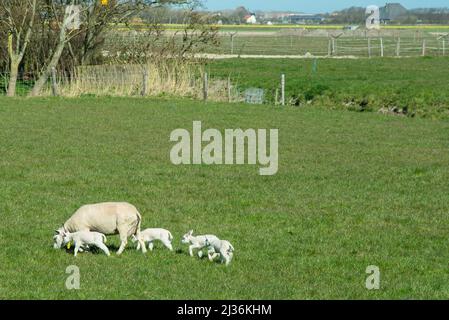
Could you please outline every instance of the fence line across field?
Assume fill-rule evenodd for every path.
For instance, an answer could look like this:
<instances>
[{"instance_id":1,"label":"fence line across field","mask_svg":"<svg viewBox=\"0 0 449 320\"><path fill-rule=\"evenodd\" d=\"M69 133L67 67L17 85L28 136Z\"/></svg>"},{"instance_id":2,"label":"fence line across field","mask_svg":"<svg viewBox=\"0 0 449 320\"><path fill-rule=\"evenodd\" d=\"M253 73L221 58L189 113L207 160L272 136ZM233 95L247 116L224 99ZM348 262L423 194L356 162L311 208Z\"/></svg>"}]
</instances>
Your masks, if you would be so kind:
<instances>
[{"instance_id":1,"label":"fence line across field","mask_svg":"<svg viewBox=\"0 0 449 320\"><path fill-rule=\"evenodd\" d=\"M348 55L349 52L356 56L365 57L379 56L384 57L413 56L445 56L447 53L447 34L439 37L424 36L402 37L398 35L391 36L379 35L353 36L341 36L318 37L295 35L296 36L286 35L254 36L242 35L233 33L232 36L221 35L221 45L218 47L207 47L206 53L249 55L303 55L308 53L313 55L322 56L331 56Z\"/></svg>"},{"instance_id":2,"label":"fence line across field","mask_svg":"<svg viewBox=\"0 0 449 320\"><path fill-rule=\"evenodd\" d=\"M150 68L137 65L130 65L125 68L121 66L102 66L106 69L99 72L100 66L86 67L84 72L76 72L69 74L52 69L48 80L41 93L42 96L76 97L81 95L134 96L153 96L161 94L176 94L178 87L176 83L169 86L155 89L165 79L156 79ZM207 71L192 77L188 83L183 83L188 86L184 95L205 101L230 102L246 102L252 104L262 104L267 102L266 97L267 88L242 88L234 83L231 75L225 78L211 76ZM286 74L280 74L280 80L277 86L274 104L284 106L288 104L286 90ZM28 74L20 75L19 79L27 81L27 89L21 87L16 93L20 95L28 95L38 75ZM6 93L8 84L9 72L1 72L0 77L1 92ZM116 72L118 68L123 72Z\"/></svg>"}]
</instances>

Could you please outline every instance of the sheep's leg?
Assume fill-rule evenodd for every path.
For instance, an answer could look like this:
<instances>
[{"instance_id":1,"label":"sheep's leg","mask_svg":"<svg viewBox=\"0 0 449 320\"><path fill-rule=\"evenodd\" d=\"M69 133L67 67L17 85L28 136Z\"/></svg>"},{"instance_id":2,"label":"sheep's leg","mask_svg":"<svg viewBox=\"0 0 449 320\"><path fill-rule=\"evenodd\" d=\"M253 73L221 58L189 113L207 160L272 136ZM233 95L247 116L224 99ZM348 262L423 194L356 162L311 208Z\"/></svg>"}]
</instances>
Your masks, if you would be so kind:
<instances>
[{"instance_id":1,"label":"sheep's leg","mask_svg":"<svg viewBox=\"0 0 449 320\"><path fill-rule=\"evenodd\" d=\"M208 257L211 262L215 259L216 255L215 250L213 248L209 248L208 253Z\"/></svg>"},{"instance_id":2,"label":"sheep's leg","mask_svg":"<svg viewBox=\"0 0 449 320\"><path fill-rule=\"evenodd\" d=\"M196 245L193 245L189 246L189 253L192 258L193 256L193 249L199 249L202 247L197 245Z\"/></svg>"},{"instance_id":3,"label":"sheep's leg","mask_svg":"<svg viewBox=\"0 0 449 320\"><path fill-rule=\"evenodd\" d=\"M138 240L136 250L139 251L141 247L140 243Z\"/></svg>"},{"instance_id":4,"label":"sheep's leg","mask_svg":"<svg viewBox=\"0 0 449 320\"><path fill-rule=\"evenodd\" d=\"M119 232L121 243L120 247L117 253L117 255L121 255L123 252L127 244L128 232L128 230L120 230L119 228Z\"/></svg>"},{"instance_id":5,"label":"sheep's leg","mask_svg":"<svg viewBox=\"0 0 449 320\"><path fill-rule=\"evenodd\" d=\"M227 267L230 264L232 256L231 255L227 250L220 250L221 259L221 263L225 263Z\"/></svg>"},{"instance_id":6,"label":"sheep's leg","mask_svg":"<svg viewBox=\"0 0 449 320\"><path fill-rule=\"evenodd\" d=\"M220 254L216 253L213 253L213 254L209 256L209 259L211 262L215 260Z\"/></svg>"},{"instance_id":7,"label":"sheep's leg","mask_svg":"<svg viewBox=\"0 0 449 320\"><path fill-rule=\"evenodd\" d=\"M173 251L173 248L171 242L169 240L166 240L162 241L162 242L166 248L170 250L171 251Z\"/></svg>"},{"instance_id":8,"label":"sheep's leg","mask_svg":"<svg viewBox=\"0 0 449 320\"><path fill-rule=\"evenodd\" d=\"M98 243L97 246L108 256L110 256L110 254L109 250L105 244L103 243Z\"/></svg>"},{"instance_id":9,"label":"sheep's leg","mask_svg":"<svg viewBox=\"0 0 449 320\"><path fill-rule=\"evenodd\" d=\"M149 241L148 244L148 249L151 251L153 251L154 245L153 241Z\"/></svg>"}]
</instances>

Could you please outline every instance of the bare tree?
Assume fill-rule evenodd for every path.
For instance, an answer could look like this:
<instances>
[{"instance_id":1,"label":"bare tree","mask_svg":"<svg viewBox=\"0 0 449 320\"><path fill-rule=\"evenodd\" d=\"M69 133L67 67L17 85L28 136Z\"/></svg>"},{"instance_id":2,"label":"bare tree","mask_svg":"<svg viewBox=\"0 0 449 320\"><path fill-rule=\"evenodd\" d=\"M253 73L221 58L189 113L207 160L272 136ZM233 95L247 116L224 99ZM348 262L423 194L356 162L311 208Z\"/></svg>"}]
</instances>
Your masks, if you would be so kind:
<instances>
[{"instance_id":1,"label":"bare tree","mask_svg":"<svg viewBox=\"0 0 449 320\"><path fill-rule=\"evenodd\" d=\"M66 47L71 51L72 58L77 59L70 42L74 38L82 34L84 38L81 52L80 63L83 64L90 61L93 52L98 44L107 27L112 23L119 23L125 21L134 14L138 13L143 8L150 6L157 6L167 4L181 4L188 3L192 0L111 0L104 2L89 0L47 0L50 17L55 17L55 21L59 29L59 35L56 47L51 58L44 68L40 76L29 95L36 96L40 94L51 73L51 70L57 66L63 52ZM64 9L68 5L80 5L82 9L79 14L84 18L83 25L80 30L68 30L68 26L75 17L74 15Z\"/></svg>"},{"instance_id":2,"label":"bare tree","mask_svg":"<svg viewBox=\"0 0 449 320\"><path fill-rule=\"evenodd\" d=\"M46 83L52 71L58 64L64 49L66 45L74 35L77 29L69 29L69 27L81 12L67 10L65 5L74 6L78 1L74 0L66 1L62 1L58 3L58 1L48 1L47 7L51 17L55 17L54 22L59 30L59 35L56 47L50 60L44 68L29 95L32 96L38 96ZM62 16L62 20L58 18Z\"/></svg>"},{"instance_id":3,"label":"bare tree","mask_svg":"<svg viewBox=\"0 0 449 320\"><path fill-rule=\"evenodd\" d=\"M7 92L7 96L14 96L16 92L16 88L19 66L23 59L31 39L37 6L37 0L3 0L0 4L0 16L5 17L0 22L6 25L7 39L7 49L9 60L10 75Z\"/></svg>"}]
</instances>

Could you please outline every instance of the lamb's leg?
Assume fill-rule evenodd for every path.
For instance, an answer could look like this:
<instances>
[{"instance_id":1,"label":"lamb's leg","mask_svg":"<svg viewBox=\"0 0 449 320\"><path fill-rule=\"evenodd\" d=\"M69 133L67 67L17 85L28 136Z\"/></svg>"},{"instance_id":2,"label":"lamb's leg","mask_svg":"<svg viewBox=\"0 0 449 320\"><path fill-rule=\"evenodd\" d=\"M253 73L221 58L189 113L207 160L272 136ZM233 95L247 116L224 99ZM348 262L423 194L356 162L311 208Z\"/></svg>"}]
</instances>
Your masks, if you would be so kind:
<instances>
[{"instance_id":1,"label":"lamb's leg","mask_svg":"<svg viewBox=\"0 0 449 320\"><path fill-rule=\"evenodd\" d=\"M76 242L74 252L74 256L77 257L78 252L80 249L81 245L77 243Z\"/></svg>"},{"instance_id":2,"label":"lamb's leg","mask_svg":"<svg viewBox=\"0 0 449 320\"><path fill-rule=\"evenodd\" d=\"M97 244L96 245L108 256L110 256L110 254L109 250L105 244L101 242Z\"/></svg>"},{"instance_id":3,"label":"lamb's leg","mask_svg":"<svg viewBox=\"0 0 449 320\"><path fill-rule=\"evenodd\" d=\"M209 259L211 262L215 260L220 254L218 253L214 253L208 257L210 258Z\"/></svg>"},{"instance_id":4,"label":"lamb's leg","mask_svg":"<svg viewBox=\"0 0 449 320\"><path fill-rule=\"evenodd\" d=\"M226 252L223 256L226 266L229 266L230 262L231 263L233 256L233 254L231 253Z\"/></svg>"},{"instance_id":5,"label":"lamb's leg","mask_svg":"<svg viewBox=\"0 0 449 320\"><path fill-rule=\"evenodd\" d=\"M202 247L197 245L196 245L193 245L189 246L189 253L192 258L193 256L193 249L199 249Z\"/></svg>"},{"instance_id":6,"label":"lamb's leg","mask_svg":"<svg viewBox=\"0 0 449 320\"><path fill-rule=\"evenodd\" d=\"M138 240L136 250L139 251L141 247L140 243Z\"/></svg>"},{"instance_id":7,"label":"lamb's leg","mask_svg":"<svg viewBox=\"0 0 449 320\"><path fill-rule=\"evenodd\" d=\"M213 248L209 248L208 253L208 257L211 262L215 259L216 255L215 250Z\"/></svg>"},{"instance_id":8,"label":"lamb's leg","mask_svg":"<svg viewBox=\"0 0 449 320\"><path fill-rule=\"evenodd\" d=\"M221 257L221 261L223 264L223 261L226 265L227 267L230 263L232 258L232 255L230 254L225 250L221 250L220 253Z\"/></svg>"},{"instance_id":9,"label":"lamb's leg","mask_svg":"<svg viewBox=\"0 0 449 320\"><path fill-rule=\"evenodd\" d=\"M140 246L138 247L142 249L142 253L144 253L144 255L147 251L145 241L143 241L140 237L139 235L138 240L138 242Z\"/></svg>"},{"instance_id":10,"label":"lamb's leg","mask_svg":"<svg viewBox=\"0 0 449 320\"><path fill-rule=\"evenodd\" d=\"M153 251L154 245L153 241L149 241L148 245L148 249L151 251Z\"/></svg>"},{"instance_id":11,"label":"lamb's leg","mask_svg":"<svg viewBox=\"0 0 449 320\"><path fill-rule=\"evenodd\" d=\"M171 251L173 251L173 248L171 242L169 240L166 240L162 241L162 242L166 248L167 248Z\"/></svg>"}]
</instances>

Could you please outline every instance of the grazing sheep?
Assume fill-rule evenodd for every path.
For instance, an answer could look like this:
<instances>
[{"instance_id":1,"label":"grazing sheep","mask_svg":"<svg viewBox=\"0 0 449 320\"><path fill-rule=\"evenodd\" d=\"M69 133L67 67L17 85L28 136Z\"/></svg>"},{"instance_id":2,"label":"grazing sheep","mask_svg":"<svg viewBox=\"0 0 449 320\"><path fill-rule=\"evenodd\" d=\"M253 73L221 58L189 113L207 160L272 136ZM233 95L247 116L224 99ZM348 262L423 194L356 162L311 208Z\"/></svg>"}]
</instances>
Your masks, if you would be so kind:
<instances>
[{"instance_id":1,"label":"grazing sheep","mask_svg":"<svg viewBox=\"0 0 449 320\"><path fill-rule=\"evenodd\" d=\"M234 248L230 242L226 240L217 240L211 239L213 240L208 240L210 249L208 255L210 261L212 261L216 258L220 256L222 264L224 262L225 262L227 267L231 262L233 257Z\"/></svg>"},{"instance_id":2,"label":"grazing sheep","mask_svg":"<svg viewBox=\"0 0 449 320\"><path fill-rule=\"evenodd\" d=\"M193 250L195 249L199 249L198 256L201 258L203 254L202 249L208 247L210 247L210 242L220 241L216 236L212 235L193 236L193 230L191 230L183 236L182 241L183 244L191 244L189 247L189 253L193 258Z\"/></svg>"},{"instance_id":3,"label":"grazing sheep","mask_svg":"<svg viewBox=\"0 0 449 320\"><path fill-rule=\"evenodd\" d=\"M82 231L93 231L102 233L106 235L111 235L120 234L121 246L116 254L121 255L127 244L127 240L131 235L135 235L140 240L140 236L141 216L136 207L128 203L110 203L103 203L90 205L86 205L77 210L70 219L66 221L64 225L56 231L54 238L54 248L59 250L63 245L63 238L65 234ZM146 253L146 247L144 243L139 240L143 253Z\"/></svg>"},{"instance_id":4,"label":"grazing sheep","mask_svg":"<svg viewBox=\"0 0 449 320\"><path fill-rule=\"evenodd\" d=\"M170 231L164 229L158 228L151 228L153 229L148 229L141 231L140 235L141 239L144 243L148 243L148 247L151 252L153 250L154 242L157 240L162 242L165 247L172 251L173 251L172 243L173 237ZM141 245L137 237L133 234L132 239L132 243L138 242L137 246L137 250L140 250Z\"/></svg>"},{"instance_id":5,"label":"grazing sheep","mask_svg":"<svg viewBox=\"0 0 449 320\"><path fill-rule=\"evenodd\" d=\"M104 244L107 240L105 235L101 233L95 232L83 231L72 233L66 232L63 238L63 243L66 244L72 242L74 243L74 256L76 257L78 252L83 246L88 245L93 245L97 247L103 251L107 256L110 256L110 253L108 249Z\"/></svg>"}]
</instances>

